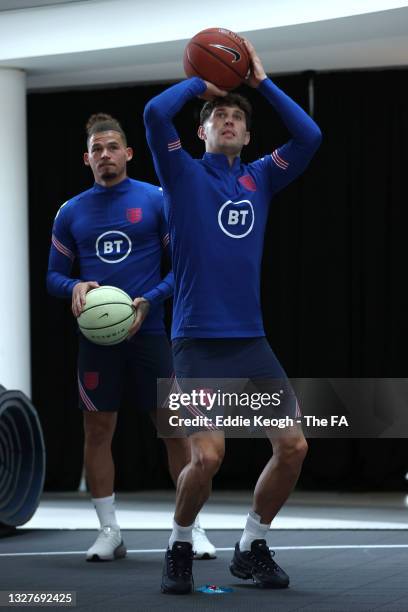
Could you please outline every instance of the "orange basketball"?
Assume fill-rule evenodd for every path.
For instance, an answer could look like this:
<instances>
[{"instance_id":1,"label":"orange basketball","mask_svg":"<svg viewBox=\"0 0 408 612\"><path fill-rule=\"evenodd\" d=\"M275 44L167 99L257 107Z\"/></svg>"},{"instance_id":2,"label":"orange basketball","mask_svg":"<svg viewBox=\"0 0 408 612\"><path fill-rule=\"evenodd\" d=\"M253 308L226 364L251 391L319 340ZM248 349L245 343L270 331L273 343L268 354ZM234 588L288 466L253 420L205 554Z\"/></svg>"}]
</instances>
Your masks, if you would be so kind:
<instances>
[{"instance_id":1,"label":"orange basketball","mask_svg":"<svg viewBox=\"0 0 408 612\"><path fill-rule=\"evenodd\" d=\"M250 58L242 38L235 33L223 28L209 28L199 32L189 41L185 49L183 58L184 70L188 77L198 76L224 90L231 90L239 86L248 74L250 67Z\"/></svg>"}]
</instances>

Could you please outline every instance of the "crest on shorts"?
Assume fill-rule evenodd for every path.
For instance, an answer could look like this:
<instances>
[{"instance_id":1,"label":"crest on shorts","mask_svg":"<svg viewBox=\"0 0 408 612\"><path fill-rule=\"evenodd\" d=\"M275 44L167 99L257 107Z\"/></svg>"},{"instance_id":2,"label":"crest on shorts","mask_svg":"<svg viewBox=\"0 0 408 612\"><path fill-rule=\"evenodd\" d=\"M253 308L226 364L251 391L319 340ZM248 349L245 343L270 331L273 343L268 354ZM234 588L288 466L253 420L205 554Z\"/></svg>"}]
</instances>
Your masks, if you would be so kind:
<instances>
[{"instance_id":1,"label":"crest on shorts","mask_svg":"<svg viewBox=\"0 0 408 612\"><path fill-rule=\"evenodd\" d=\"M96 389L98 387L99 383L99 372L84 372L84 385L86 389L91 391Z\"/></svg>"},{"instance_id":2,"label":"crest on shorts","mask_svg":"<svg viewBox=\"0 0 408 612\"><path fill-rule=\"evenodd\" d=\"M131 223L137 223L141 221L142 219L142 208L128 208L126 213L127 215L127 220Z\"/></svg>"}]
</instances>

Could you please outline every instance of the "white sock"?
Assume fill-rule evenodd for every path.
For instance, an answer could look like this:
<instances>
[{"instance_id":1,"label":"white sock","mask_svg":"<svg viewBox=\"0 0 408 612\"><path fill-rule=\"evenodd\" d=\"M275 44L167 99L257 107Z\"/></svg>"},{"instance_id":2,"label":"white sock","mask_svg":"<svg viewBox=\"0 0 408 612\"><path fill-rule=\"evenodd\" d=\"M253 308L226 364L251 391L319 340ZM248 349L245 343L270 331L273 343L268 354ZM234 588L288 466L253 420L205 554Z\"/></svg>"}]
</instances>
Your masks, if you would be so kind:
<instances>
[{"instance_id":1,"label":"white sock","mask_svg":"<svg viewBox=\"0 0 408 612\"><path fill-rule=\"evenodd\" d=\"M239 545L240 551L250 551L252 542L258 539L265 539L268 531L270 527L270 523L266 524L260 522L260 516L251 510L248 515L245 527Z\"/></svg>"},{"instance_id":2,"label":"white sock","mask_svg":"<svg viewBox=\"0 0 408 612\"><path fill-rule=\"evenodd\" d=\"M100 498L92 498L92 502L94 505L100 524L101 528L107 526L112 526L119 527L116 519L115 508L115 496L113 493L111 496Z\"/></svg>"},{"instance_id":3,"label":"white sock","mask_svg":"<svg viewBox=\"0 0 408 612\"><path fill-rule=\"evenodd\" d=\"M173 530L170 537L169 542L169 548L172 548L174 542L177 541L188 542L192 544L192 531L194 524L185 527L183 526L179 526L173 519Z\"/></svg>"}]
</instances>

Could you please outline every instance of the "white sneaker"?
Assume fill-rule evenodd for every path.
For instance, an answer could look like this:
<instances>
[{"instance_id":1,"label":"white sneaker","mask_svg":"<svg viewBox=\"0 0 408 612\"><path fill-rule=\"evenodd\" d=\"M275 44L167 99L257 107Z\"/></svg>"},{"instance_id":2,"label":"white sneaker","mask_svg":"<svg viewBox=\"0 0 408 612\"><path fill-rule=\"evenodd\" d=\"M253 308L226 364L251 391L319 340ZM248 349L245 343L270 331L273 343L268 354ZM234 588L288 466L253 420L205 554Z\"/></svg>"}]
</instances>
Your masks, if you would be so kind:
<instances>
[{"instance_id":1,"label":"white sneaker","mask_svg":"<svg viewBox=\"0 0 408 612\"><path fill-rule=\"evenodd\" d=\"M90 547L86 554L86 561L110 561L116 559L126 557L126 550L121 535L120 528L115 526L105 526L99 530L98 536L92 547Z\"/></svg>"},{"instance_id":2,"label":"white sneaker","mask_svg":"<svg viewBox=\"0 0 408 612\"><path fill-rule=\"evenodd\" d=\"M192 545L193 549L194 559L211 559L216 558L216 549L212 543L209 540L204 529L200 527L199 523L196 522L192 530Z\"/></svg>"}]
</instances>

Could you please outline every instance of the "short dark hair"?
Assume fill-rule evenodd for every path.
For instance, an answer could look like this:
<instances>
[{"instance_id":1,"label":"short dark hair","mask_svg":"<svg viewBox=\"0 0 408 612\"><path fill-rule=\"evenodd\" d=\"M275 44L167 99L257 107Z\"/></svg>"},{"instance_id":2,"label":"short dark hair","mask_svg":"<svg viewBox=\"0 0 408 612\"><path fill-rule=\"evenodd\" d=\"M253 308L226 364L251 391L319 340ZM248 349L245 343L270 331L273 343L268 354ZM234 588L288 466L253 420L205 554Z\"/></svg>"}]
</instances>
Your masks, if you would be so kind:
<instances>
[{"instance_id":1,"label":"short dark hair","mask_svg":"<svg viewBox=\"0 0 408 612\"><path fill-rule=\"evenodd\" d=\"M121 136L126 147L127 141L126 136L118 120L117 120L110 115L105 113L97 113L90 116L86 124L87 141L88 145L90 137L96 133L107 131L114 131L118 132Z\"/></svg>"},{"instance_id":2,"label":"short dark hair","mask_svg":"<svg viewBox=\"0 0 408 612\"><path fill-rule=\"evenodd\" d=\"M200 125L203 125L208 119L215 108L221 106L228 106L226 107L236 106L244 112L246 121L247 130L249 130L251 125L252 107L248 100L242 95L235 93L230 93L223 97L217 97L210 101L207 101L203 106L200 113Z\"/></svg>"}]
</instances>

